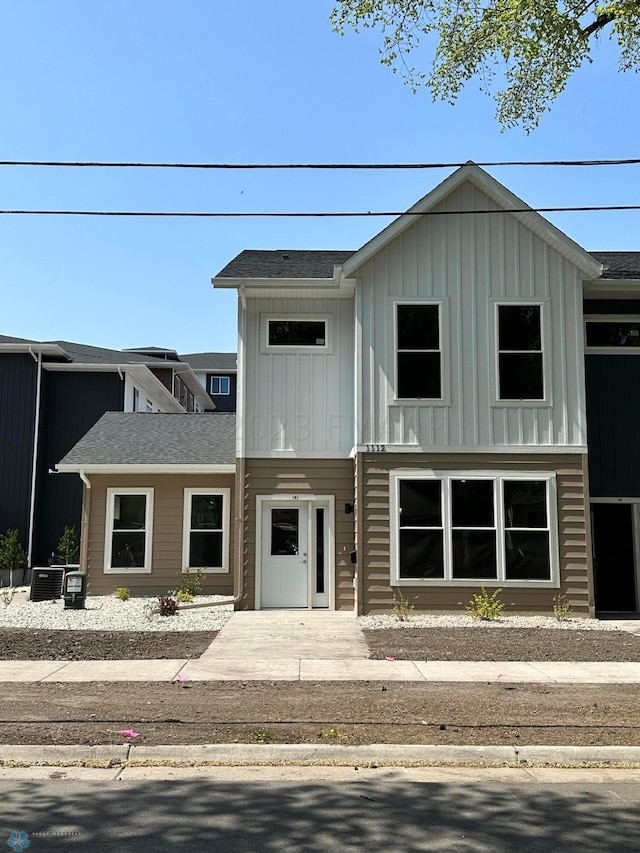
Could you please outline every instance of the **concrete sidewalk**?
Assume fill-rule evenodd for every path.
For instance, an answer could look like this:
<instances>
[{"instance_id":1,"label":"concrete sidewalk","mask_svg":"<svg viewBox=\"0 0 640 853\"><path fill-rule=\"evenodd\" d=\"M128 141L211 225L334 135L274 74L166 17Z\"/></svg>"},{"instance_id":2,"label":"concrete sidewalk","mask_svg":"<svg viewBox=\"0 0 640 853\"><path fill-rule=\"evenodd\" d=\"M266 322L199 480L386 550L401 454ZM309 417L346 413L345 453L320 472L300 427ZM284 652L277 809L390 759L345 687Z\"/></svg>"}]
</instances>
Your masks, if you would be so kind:
<instances>
[{"instance_id":1,"label":"concrete sidewalk","mask_svg":"<svg viewBox=\"0 0 640 853\"><path fill-rule=\"evenodd\" d=\"M191 681L315 681L482 682L524 683L640 683L640 662L505 662L394 661L359 659L275 658L267 660L218 660L204 657L197 660L46 661L0 661L0 682L8 683L27 682L119 682L150 681L169 682L180 679Z\"/></svg>"}]
</instances>

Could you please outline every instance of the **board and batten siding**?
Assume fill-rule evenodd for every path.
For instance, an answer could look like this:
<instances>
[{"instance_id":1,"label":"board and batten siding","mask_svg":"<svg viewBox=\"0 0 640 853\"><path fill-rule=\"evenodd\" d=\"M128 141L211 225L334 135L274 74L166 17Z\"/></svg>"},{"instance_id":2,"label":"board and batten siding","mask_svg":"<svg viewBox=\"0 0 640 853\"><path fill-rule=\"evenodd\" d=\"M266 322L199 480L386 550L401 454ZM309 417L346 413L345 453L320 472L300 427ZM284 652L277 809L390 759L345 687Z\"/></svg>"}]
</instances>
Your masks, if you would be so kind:
<instances>
[{"instance_id":1,"label":"board and batten siding","mask_svg":"<svg viewBox=\"0 0 640 853\"><path fill-rule=\"evenodd\" d=\"M181 574L183 535L184 488L231 489L229 545L229 573L205 573L203 588L204 593L229 595L233 594L234 538L234 475L216 475L165 474L159 475L90 475L91 482L87 557L88 593L92 595L112 595L118 587L128 587L132 595L160 595L176 588ZM115 573L104 573L105 529L108 488L133 488L154 488L152 559L152 573L137 573L131 570Z\"/></svg>"},{"instance_id":2,"label":"board and batten siding","mask_svg":"<svg viewBox=\"0 0 640 853\"><path fill-rule=\"evenodd\" d=\"M358 444L406 445L427 448L526 446L582 446L586 445L581 271L512 215L506 213L423 216L371 257L357 272L356 319L361 346L357 427ZM543 302L544 320L549 324L545 357L549 370L549 404L496 403L496 302L512 300ZM443 391L449 405L435 404L402 405L395 402L394 302L443 298L449 325L443 336ZM496 203L470 183L464 183L433 210L501 210Z\"/></svg>"},{"instance_id":3,"label":"board and batten siding","mask_svg":"<svg viewBox=\"0 0 640 853\"><path fill-rule=\"evenodd\" d=\"M326 298L251 298L247 299L244 350L244 425L244 450L246 454L267 455L272 452L292 451L301 454L318 454L348 456L353 446L354 355L353 332L353 300ZM329 317L329 349L314 351L313 347L293 349L289 352L266 348L266 317L289 318Z\"/></svg>"},{"instance_id":4,"label":"board and batten siding","mask_svg":"<svg viewBox=\"0 0 640 853\"><path fill-rule=\"evenodd\" d=\"M256 500L257 496L298 494L335 495L335 610L354 610L354 568L350 556L355 544L354 515L345 513L345 503L354 503L354 472L352 459L337 458L333 459L243 459L242 552L242 596L237 609L255 609L256 525Z\"/></svg>"},{"instance_id":5,"label":"board and batten siding","mask_svg":"<svg viewBox=\"0 0 640 853\"><path fill-rule=\"evenodd\" d=\"M525 455L521 454L380 454L357 454L357 469L359 610L364 613L389 612L394 602L393 589L390 585L390 496L389 473L393 470L435 469L469 471L494 470L539 473L556 472L560 588L527 588L503 586L500 597L506 606L505 611L552 613L554 595L565 594L575 616L593 615L593 601L588 510L588 493L585 458L580 454ZM420 611L462 612L479 588L480 582L474 586L401 586L402 594ZM490 593L500 585L484 583Z\"/></svg>"}]
</instances>

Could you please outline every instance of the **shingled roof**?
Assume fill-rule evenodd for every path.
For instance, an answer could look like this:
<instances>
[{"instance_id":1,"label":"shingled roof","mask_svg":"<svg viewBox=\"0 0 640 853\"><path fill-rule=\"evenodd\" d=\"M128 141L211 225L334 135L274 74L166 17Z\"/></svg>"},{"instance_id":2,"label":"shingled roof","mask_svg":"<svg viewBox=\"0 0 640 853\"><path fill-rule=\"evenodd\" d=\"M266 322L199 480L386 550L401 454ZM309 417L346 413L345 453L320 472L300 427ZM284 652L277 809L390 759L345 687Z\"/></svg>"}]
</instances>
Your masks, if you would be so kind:
<instances>
[{"instance_id":1,"label":"shingled roof","mask_svg":"<svg viewBox=\"0 0 640 853\"><path fill-rule=\"evenodd\" d=\"M216 278L229 278L266 279L275 278L298 279L332 279L334 266L344 263L355 252L351 250L244 250L219 272Z\"/></svg>"},{"instance_id":2,"label":"shingled roof","mask_svg":"<svg viewBox=\"0 0 640 853\"><path fill-rule=\"evenodd\" d=\"M87 432L59 463L60 470L95 466L216 465L235 463L235 413L199 414L108 412Z\"/></svg>"},{"instance_id":3,"label":"shingled roof","mask_svg":"<svg viewBox=\"0 0 640 853\"><path fill-rule=\"evenodd\" d=\"M602 274L602 279L640 279L640 252L631 252L615 251L613 252L591 252L594 258L607 267Z\"/></svg>"},{"instance_id":4,"label":"shingled roof","mask_svg":"<svg viewBox=\"0 0 640 853\"><path fill-rule=\"evenodd\" d=\"M225 371L235 371L237 368L237 353L233 352L213 352L209 353L202 353L180 354L181 361L188 363L193 370Z\"/></svg>"}]
</instances>

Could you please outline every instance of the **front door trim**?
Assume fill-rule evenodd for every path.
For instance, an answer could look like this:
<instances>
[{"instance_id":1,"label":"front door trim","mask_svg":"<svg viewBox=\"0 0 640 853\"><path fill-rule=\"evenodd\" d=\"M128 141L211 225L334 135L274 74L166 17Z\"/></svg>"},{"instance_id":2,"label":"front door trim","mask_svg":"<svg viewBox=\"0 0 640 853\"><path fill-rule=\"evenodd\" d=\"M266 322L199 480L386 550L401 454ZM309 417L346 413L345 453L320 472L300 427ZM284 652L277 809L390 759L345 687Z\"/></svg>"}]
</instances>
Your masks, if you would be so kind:
<instances>
[{"instance_id":1,"label":"front door trim","mask_svg":"<svg viewBox=\"0 0 640 853\"><path fill-rule=\"evenodd\" d=\"M328 584L328 610L335 610L335 495L321 495L305 493L280 493L256 496L256 514L255 529L256 539L255 562L255 610L262 610L262 570L263 544L263 515L266 505L278 502L284 502L292 504L296 502L305 503L307 507L308 553L308 596L307 609L313 609L313 594L315 574L315 543L311 540L316 527L311 521L312 511L317 507L323 506L327 509L326 522L327 539L326 544L326 568Z\"/></svg>"}]
</instances>

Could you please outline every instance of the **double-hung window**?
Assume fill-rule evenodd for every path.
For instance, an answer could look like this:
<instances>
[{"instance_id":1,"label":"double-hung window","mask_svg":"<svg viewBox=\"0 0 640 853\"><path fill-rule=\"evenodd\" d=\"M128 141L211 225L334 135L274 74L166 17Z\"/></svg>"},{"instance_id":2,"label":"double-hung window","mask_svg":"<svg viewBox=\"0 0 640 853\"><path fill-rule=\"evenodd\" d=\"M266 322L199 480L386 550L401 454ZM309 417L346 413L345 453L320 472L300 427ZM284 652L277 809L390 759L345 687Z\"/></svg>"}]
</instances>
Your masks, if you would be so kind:
<instances>
[{"instance_id":1,"label":"double-hung window","mask_svg":"<svg viewBox=\"0 0 640 853\"><path fill-rule=\"evenodd\" d=\"M502 304L497 306L498 344L498 400L543 400L545 396L541 304Z\"/></svg>"},{"instance_id":2,"label":"double-hung window","mask_svg":"<svg viewBox=\"0 0 640 853\"><path fill-rule=\"evenodd\" d=\"M396 320L397 360L396 369L397 383L396 394L399 399L442 399L442 365L440 304L401 303L396 305Z\"/></svg>"},{"instance_id":3,"label":"double-hung window","mask_svg":"<svg viewBox=\"0 0 640 853\"><path fill-rule=\"evenodd\" d=\"M446 583L471 585L486 582L521 585L557 585L557 563L555 537L556 522L553 474L472 473L454 472L399 472L391 472L392 544L392 584Z\"/></svg>"},{"instance_id":4,"label":"double-hung window","mask_svg":"<svg viewBox=\"0 0 640 853\"><path fill-rule=\"evenodd\" d=\"M124 572L151 572L151 547L153 507L153 488L109 489L107 491L107 509L105 539L104 571L117 573Z\"/></svg>"},{"instance_id":5,"label":"double-hung window","mask_svg":"<svg viewBox=\"0 0 640 853\"><path fill-rule=\"evenodd\" d=\"M185 489L184 504L183 569L186 572L199 569L205 572L229 572L229 519L230 489L215 489L199 488L197 489Z\"/></svg>"}]
</instances>

